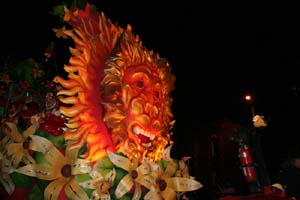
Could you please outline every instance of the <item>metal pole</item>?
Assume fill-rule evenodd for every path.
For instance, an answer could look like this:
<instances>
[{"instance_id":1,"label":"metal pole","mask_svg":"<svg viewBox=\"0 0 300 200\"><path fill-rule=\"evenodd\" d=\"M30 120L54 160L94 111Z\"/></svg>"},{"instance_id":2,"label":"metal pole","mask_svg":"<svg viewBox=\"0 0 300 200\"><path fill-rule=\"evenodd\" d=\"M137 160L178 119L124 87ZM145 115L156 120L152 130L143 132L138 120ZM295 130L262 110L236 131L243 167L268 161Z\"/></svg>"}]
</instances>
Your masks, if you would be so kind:
<instances>
[{"instance_id":1,"label":"metal pole","mask_svg":"<svg viewBox=\"0 0 300 200\"><path fill-rule=\"evenodd\" d=\"M252 103L251 105L251 109L252 117L256 116L255 115L254 111L254 107Z\"/></svg>"}]
</instances>

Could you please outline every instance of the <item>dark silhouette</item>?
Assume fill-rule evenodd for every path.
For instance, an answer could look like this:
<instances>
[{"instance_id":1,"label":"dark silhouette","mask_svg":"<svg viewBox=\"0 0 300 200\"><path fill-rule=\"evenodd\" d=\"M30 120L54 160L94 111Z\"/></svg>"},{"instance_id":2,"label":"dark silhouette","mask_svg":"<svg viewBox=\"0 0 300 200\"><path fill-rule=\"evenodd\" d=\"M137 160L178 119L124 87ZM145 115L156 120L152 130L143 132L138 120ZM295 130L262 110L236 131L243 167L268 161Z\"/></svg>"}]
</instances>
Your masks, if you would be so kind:
<instances>
[{"instance_id":1,"label":"dark silhouette","mask_svg":"<svg viewBox=\"0 0 300 200\"><path fill-rule=\"evenodd\" d=\"M286 163L282 166L282 170L280 171L279 178L280 183L284 186L285 192L287 196L295 199L300 200L300 151L297 150L289 153L289 157Z\"/></svg>"}]
</instances>

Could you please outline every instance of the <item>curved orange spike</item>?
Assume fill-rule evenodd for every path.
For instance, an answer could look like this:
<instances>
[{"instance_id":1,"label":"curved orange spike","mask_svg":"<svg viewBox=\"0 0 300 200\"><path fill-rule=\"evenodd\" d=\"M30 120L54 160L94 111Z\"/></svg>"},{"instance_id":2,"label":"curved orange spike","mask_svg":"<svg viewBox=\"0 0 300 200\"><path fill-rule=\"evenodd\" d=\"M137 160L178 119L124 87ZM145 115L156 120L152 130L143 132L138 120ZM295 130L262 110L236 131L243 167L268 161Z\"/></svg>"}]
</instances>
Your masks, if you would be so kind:
<instances>
[{"instance_id":1,"label":"curved orange spike","mask_svg":"<svg viewBox=\"0 0 300 200\"><path fill-rule=\"evenodd\" d=\"M59 101L63 102L61 103L70 104L77 104L78 102L78 98L73 96L69 97L65 97L67 98L59 97L58 96Z\"/></svg>"},{"instance_id":2,"label":"curved orange spike","mask_svg":"<svg viewBox=\"0 0 300 200\"><path fill-rule=\"evenodd\" d=\"M69 128L74 129L79 127L80 126L80 122L75 122L71 123L65 123L65 125Z\"/></svg>"},{"instance_id":3,"label":"curved orange spike","mask_svg":"<svg viewBox=\"0 0 300 200\"><path fill-rule=\"evenodd\" d=\"M59 108L61 113L62 114L68 117L73 117L77 115L82 112L84 112L82 111L88 107L83 105L77 104L74 106L70 107L66 107L62 106Z\"/></svg>"},{"instance_id":4,"label":"curved orange spike","mask_svg":"<svg viewBox=\"0 0 300 200\"><path fill-rule=\"evenodd\" d=\"M57 96L62 95L73 96L77 94L78 92L83 91L82 87L73 87L75 88L71 88L66 90L61 90L57 92Z\"/></svg>"},{"instance_id":5,"label":"curved orange spike","mask_svg":"<svg viewBox=\"0 0 300 200\"><path fill-rule=\"evenodd\" d=\"M64 70L69 73L73 72L77 72L79 67L78 66L68 65L65 64L64 66Z\"/></svg>"}]
</instances>

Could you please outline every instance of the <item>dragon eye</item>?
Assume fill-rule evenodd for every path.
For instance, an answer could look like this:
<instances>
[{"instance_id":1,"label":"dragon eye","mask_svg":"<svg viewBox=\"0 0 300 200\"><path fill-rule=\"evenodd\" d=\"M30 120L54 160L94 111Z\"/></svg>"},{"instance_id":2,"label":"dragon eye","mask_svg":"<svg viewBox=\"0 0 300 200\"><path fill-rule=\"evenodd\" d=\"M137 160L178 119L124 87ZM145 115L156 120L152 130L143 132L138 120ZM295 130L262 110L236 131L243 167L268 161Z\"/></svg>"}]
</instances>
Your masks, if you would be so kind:
<instances>
[{"instance_id":1,"label":"dragon eye","mask_svg":"<svg viewBox=\"0 0 300 200\"><path fill-rule=\"evenodd\" d=\"M144 83L142 79L141 79L139 80L138 80L136 84L138 86L136 87L142 88L144 85Z\"/></svg>"}]
</instances>

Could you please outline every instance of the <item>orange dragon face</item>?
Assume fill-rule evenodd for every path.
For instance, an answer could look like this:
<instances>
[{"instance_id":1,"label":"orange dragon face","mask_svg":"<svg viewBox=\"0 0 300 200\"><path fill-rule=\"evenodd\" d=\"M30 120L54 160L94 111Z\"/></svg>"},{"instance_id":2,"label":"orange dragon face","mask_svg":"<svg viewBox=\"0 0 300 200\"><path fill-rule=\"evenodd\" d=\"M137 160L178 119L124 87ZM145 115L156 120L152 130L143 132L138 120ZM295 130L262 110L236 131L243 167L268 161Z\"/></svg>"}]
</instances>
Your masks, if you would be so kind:
<instances>
[{"instance_id":1,"label":"orange dragon face","mask_svg":"<svg viewBox=\"0 0 300 200\"><path fill-rule=\"evenodd\" d=\"M161 159L164 148L170 141L170 129L174 122L171 121L173 117L171 110L172 99L170 93L173 89L175 78L171 73L171 69L165 59L160 58L152 52L146 50L141 44L138 38L133 36L131 32L127 30L120 37L107 62L104 72L104 77L102 81L103 99L103 104L105 109L104 120L110 130L113 142L116 146L117 151L121 151L130 157L134 156L140 159L146 157L151 160L157 160Z\"/></svg>"},{"instance_id":2,"label":"orange dragon face","mask_svg":"<svg viewBox=\"0 0 300 200\"><path fill-rule=\"evenodd\" d=\"M105 156L108 150L122 152L129 157L137 157L141 162L143 158L155 161L160 160L167 144L172 142L170 138L170 131L174 123L171 108L172 101L171 92L174 88L175 77L171 72L171 68L166 60L146 49L142 44L138 36L133 35L129 24L126 30L112 24L103 13L92 12L89 3L84 10L69 10L65 7L65 18L69 24L73 26L75 30L55 29L56 34L70 36L75 44L75 48L71 48L72 55L68 65L63 66L68 75L68 80L58 76L53 81L61 84L63 89L58 92L59 99L64 105L60 106L60 112L70 120L65 124L68 128L64 133L65 139L71 142L72 147L81 147L86 144L87 148L84 157L89 160L96 161Z\"/></svg>"}]
</instances>

